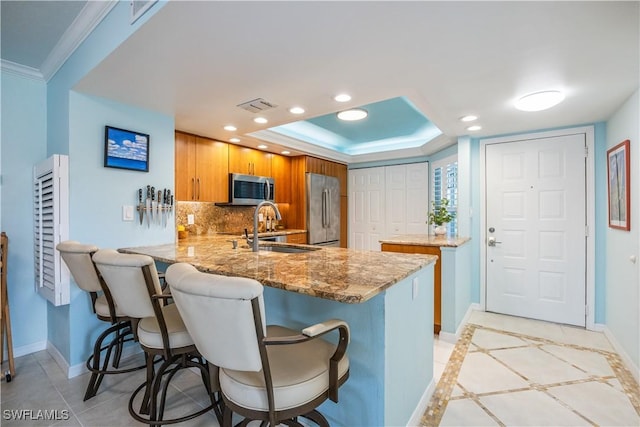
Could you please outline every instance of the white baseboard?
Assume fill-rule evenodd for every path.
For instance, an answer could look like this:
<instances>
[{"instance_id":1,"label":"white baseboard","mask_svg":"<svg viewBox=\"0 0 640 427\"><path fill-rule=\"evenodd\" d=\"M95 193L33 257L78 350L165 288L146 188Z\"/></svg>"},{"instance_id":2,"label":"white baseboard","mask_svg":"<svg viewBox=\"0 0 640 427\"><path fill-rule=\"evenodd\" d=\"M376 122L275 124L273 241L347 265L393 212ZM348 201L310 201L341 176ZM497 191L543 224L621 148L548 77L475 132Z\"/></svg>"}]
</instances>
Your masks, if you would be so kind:
<instances>
[{"instance_id":1,"label":"white baseboard","mask_svg":"<svg viewBox=\"0 0 640 427\"><path fill-rule=\"evenodd\" d=\"M634 363L625 350L620 344L610 329L604 324L603 331L605 336L610 342L622 360L625 365L637 382L640 382L640 367L634 364Z\"/></svg>"},{"instance_id":2,"label":"white baseboard","mask_svg":"<svg viewBox=\"0 0 640 427\"><path fill-rule=\"evenodd\" d=\"M422 396L410 418L406 426L420 426L422 417L427 408L433 393L434 393L436 386L434 379L432 379L428 386L425 390Z\"/></svg>"},{"instance_id":3,"label":"white baseboard","mask_svg":"<svg viewBox=\"0 0 640 427\"><path fill-rule=\"evenodd\" d=\"M468 308L455 333L455 334L447 332L440 331L439 335L439 339L443 341L455 344L457 342L473 311L479 311L481 306L477 303L471 303Z\"/></svg>"},{"instance_id":4,"label":"white baseboard","mask_svg":"<svg viewBox=\"0 0 640 427\"><path fill-rule=\"evenodd\" d=\"M54 345L49 342L47 348L47 350L52 357L56 362L63 372L66 372L69 379L83 374L89 371L86 366L86 360L80 363L72 366L70 366L64 357ZM142 352L141 348L138 346L128 346L123 349L121 360L124 361Z\"/></svg>"},{"instance_id":5,"label":"white baseboard","mask_svg":"<svg viewBox=\"0 0 640 427\"><path fill-rule=\"evenodd\" d=\"M20 357L26 355L47 349L47 341L40 341L35 343L13 348L13 354L14 358ZM8 356L7 350L5 347L2 360L7 360Z\"/></svg>"},{"instance_id":6,"label":"white baseboard","mask_svg":"<svg viewBox=\"0 0 640 427\"><path fill-rule=\"evenodd\" d=\"M606 327L606 325L605 324L595 323L591 325L590 324L591 328L590 329L588 324L587 329L592 331L599 332L604 332Z\"/></svg>"}]
</instances>

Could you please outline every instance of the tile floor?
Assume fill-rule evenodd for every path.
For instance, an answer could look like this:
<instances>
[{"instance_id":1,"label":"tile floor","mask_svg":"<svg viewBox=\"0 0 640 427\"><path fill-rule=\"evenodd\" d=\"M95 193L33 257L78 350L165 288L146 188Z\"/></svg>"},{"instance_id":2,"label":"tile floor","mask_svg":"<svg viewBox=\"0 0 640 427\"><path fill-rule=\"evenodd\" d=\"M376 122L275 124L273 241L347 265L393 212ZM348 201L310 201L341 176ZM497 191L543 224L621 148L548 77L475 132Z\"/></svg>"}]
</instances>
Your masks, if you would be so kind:
<instances>
[{"instance_id":1,"label":"tile floor","mask_svg":"<svg viewBox=\"0 0 640 427\"><path fill-rule=\"evenodd\" d=\"M597 425L618 426L640 426L640 389L631 374L625 367L603 334L567 326L475 311L456 346L436 339L434 351L436 390L421 423L426 426L589 426Z\"/></svg>"},{"instance_id":2,"label":"tile floor","mask_svg":"<svg viewBox=\"0 0 640 427\"><path fill-rule=\"evenodd\" d=\"M438 385L422 421L424 426L520 426L595 425L640 426L640 393L638 385L624 367L603 334L577 328L482 312L474 312L460 340L455 345L436 339L434 349L434 376ZM97 396L86 402L82 401L89 373L68 380L46 350L15 359L18 374L11 383L2 382L0 390L0 426L142 426L131 418L127 409L130 394L144 379L144 370L128 375L124 380L122 375L106 376ZM206 405L208 401L198 374L183 369L171 383L167 417L176 416ZM218 426L217 420L212 414L206 414L179 426ZM11 410L32 409L30 419L11 419ZM47 420L37 409L46 409L59 420ZM142 357L135 357L127 362L132 365L142 363Z\"/></svg>"}]
</instances>

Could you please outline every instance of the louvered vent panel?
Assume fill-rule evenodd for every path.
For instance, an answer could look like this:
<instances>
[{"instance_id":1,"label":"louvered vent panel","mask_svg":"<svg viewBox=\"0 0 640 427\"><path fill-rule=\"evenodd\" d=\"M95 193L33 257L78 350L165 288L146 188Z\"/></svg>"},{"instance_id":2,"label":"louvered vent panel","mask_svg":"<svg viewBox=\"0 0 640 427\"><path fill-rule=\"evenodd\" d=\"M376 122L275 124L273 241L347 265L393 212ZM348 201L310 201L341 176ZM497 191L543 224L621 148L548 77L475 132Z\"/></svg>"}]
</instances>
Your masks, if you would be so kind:
<instances>
[{"instance_id":1,"label":"louvered vent panel","mask_svg":"<svg viewBox=\"0 0 640 427\"><path fill-rule=\"evenodd\" d=\"M55 155L34 166L34 221L35 279L37 292L56 306L68 304L70 299L69 278L69 272L63 264L59 253L55 248L59 242L68 239L68 156Z\"/></svg>"}]
</instances>

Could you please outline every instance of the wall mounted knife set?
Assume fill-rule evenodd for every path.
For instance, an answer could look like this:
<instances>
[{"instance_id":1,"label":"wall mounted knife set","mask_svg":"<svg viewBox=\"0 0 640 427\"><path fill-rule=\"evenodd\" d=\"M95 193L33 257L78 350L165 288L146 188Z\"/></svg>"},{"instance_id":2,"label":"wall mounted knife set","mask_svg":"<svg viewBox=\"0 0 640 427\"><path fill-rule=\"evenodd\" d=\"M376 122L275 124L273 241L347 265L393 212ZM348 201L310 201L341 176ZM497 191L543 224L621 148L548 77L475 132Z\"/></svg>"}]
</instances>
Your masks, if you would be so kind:
<instances>
[{"instance_id":1,"label":"wall mounted knife set","mask_svg":"<svg viewBox=\"0 0 640 427\"><path fill-rule=\"evenodd\" d=\"M173 213L174 201L174 197L169 189L155 191L155 187L148 185L146 187L146 194L143 188L138 190L138 202L137 209L139 216L141 226L146 218L146 222L149 229L152 224L166 227Z\"/></svg>"}]
</instances>

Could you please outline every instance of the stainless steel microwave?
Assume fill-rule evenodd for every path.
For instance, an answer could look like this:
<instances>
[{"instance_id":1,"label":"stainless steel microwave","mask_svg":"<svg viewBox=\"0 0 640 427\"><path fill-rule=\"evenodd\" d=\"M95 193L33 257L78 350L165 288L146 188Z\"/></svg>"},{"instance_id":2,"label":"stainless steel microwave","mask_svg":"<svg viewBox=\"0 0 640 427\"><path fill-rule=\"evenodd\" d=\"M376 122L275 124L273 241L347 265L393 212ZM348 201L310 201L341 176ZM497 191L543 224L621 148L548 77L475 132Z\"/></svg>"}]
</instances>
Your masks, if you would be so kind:
<instances>
[{"instance_id":1,"label":"stainless steel microwave","mask_svg":"<svg viewBox=\"0 0 640 427\"><path fill-rule=\"evenodd\" d=\"M275 188L274 187L274 178L268 177L231 173L229 175L229 203L233 205L256 205L265 200L274 201Z\"/></svg>"}]
</instances>

